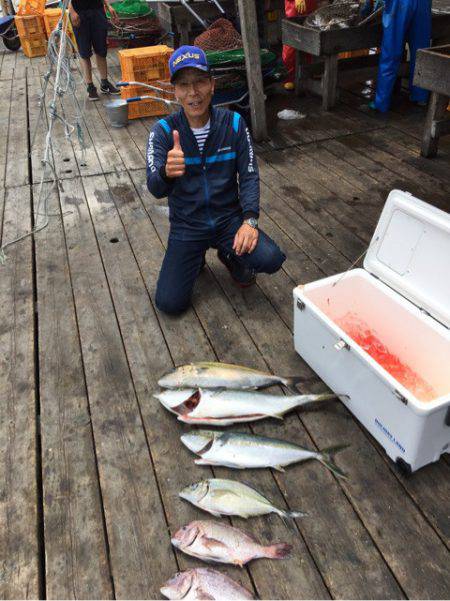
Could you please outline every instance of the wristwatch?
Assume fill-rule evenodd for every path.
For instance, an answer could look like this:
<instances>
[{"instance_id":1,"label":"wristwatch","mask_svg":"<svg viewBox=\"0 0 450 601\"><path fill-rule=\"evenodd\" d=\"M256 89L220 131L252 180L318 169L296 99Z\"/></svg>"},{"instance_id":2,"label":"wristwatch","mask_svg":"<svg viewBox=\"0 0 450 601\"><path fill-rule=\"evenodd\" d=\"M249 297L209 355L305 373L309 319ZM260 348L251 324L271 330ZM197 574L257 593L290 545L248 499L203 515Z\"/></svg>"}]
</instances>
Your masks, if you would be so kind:
<instances>
[{"instance_id":1,"label":"wristwatch","mask_svg":"<svg viewBox=\"0 0 450 601\"><path fill-rule=\"evenodd\" d=\"M258 227L258 221L256 218L252 217L249 218L244 220L244 223L255 229L259 228Z\"/></svg>"}]
</instances>

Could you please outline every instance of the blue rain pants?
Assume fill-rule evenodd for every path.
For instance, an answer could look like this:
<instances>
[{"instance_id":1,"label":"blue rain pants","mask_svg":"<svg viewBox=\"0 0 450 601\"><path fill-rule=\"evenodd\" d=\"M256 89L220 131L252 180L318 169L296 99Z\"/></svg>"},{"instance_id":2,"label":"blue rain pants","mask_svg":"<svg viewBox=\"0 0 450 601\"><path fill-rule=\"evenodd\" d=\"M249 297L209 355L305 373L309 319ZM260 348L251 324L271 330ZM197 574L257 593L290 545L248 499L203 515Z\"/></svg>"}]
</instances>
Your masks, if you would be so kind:
<instances>
[{"instance_id":1,"label":"blue rain pants","mask_svg":"<svg viewBox=\"0 0 450 601\"><path fill-rule=\"evenodd\" d=\"M376 91L375 106L380 112L387 112L390 107L392 94L402 58L406 42L408 43L410 52L410 84L411 100L417 102L427 102L429 92L412 85L413 80L417 49L430 47L431 31L431 0L386 0L383 16L383 36Z\"/></svg>"}]
</instances>

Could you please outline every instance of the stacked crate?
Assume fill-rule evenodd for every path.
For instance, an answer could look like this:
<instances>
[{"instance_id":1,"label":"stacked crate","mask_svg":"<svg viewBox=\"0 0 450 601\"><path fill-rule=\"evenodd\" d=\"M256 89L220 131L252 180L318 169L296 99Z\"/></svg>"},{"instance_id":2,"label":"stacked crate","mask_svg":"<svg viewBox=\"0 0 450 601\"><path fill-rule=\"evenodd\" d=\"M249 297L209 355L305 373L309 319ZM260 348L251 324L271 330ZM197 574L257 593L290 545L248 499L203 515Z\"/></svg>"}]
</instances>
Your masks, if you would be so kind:
<instances>
[{"instance_id":1,"label":"stacked crate","mask_svg":"<svg viewBox=\"0 0 450 601\"><path fill-rule=\"evenodd\" d=\"M15 16L15 23L20 39L22 48L25 55L30 58L38 56L45 56L47 51L47 40L43 16L40 14L24 14Z\"/></svg>"},{"instance_id":2,"label":"stacked crate","mask_svg":"<svg viewBox=\"0 0 450 601\"><path fill-rule=\"evenodd\" d=\"M51 34L56 27L58 23L61 18L62 12L61 8L49 8L44 10L44 20L46 32L49 38ZM71 23L67 12L64 19L68 21L67 28L67 34L71 41L75 50L77 50L77 46Z\"/></svg>"},{"instance_id":3,"label":"stacked crate","mask_svg":"<svg viewBox=\"0 0 450 601\"><path fill-rule=\"evenodd\" d=\"M173 49L163 45L149 47L121 50L119 54L123 81L135 81L160 87L159 82L163 82L167 85L170 77L168 65L168 61ZM139 117L163 115L169 112L166 104L153 100L142 100L128 104L128 115L131 120ZM133 85L121 89L121 97L125 99L145 95L158 95L157 93L142 86ZM173 98L173 94L165 93L159 96L169 99Z\"/></svg>"}]
</instances>

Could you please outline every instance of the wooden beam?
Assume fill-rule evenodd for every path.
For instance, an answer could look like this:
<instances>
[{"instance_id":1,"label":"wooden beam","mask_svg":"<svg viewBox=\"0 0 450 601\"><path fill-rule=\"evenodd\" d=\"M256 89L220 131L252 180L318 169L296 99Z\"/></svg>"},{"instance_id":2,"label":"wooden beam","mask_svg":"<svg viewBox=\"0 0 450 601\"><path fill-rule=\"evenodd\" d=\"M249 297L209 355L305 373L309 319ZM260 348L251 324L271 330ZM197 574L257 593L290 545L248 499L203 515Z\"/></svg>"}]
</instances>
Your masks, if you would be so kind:
<instances>
[{"instance_id":1,"label":"wooden beam","mask_svg":"<svg viewBox=\"0 0 450 601\"><path fill-rule=\"evenodd\" d=\"M265 99L261 66L259 41L257 24L256 9L254 0L238 0L238 4L243 44L246 60L246 66L247 78L250 95L250 107L253 138L257 141L261 141L267 138L267 129Z\"/></svg>"}]
</instances>

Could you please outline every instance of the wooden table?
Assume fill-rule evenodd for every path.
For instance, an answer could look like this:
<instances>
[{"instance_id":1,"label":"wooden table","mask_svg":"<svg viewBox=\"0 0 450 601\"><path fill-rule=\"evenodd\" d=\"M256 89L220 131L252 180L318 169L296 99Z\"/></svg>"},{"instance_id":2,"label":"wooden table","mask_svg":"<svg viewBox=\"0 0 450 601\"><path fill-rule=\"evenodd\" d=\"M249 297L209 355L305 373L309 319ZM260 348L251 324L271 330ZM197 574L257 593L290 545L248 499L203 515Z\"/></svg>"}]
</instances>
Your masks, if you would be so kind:
<instances>
[{"instance_id":1,"label":"wooden table","mask_svg":"<svg viewBox=\"0 0 450 601\"><path fill-rule=\"evenodd\" d=\"M363 49L380 47L382 39L382 25L378 24L337 30L323 31L304 26L302 18L297 19L284 19L282 25L283 43L292 46L297 50L296 91L309 90L322 96L322 105L325 110L330 110L335 106L337 99L337 88L340 75L338 71L338 53ZM433 5L433 40L450 40L450 8L435 1ZM354 64L358 72L362 67L369 77L376 72L378 59L376 55L355 59L349 59L346 63ZM305 52L313 56L313 63L307 63ZM356 75L352 69L351 74Z\"/></svg>"},{"instance_id":2,"label":"wooden table","mask_svg":"<svg viewBox=\"0 0 450 601\"><path fill-rule=\"evenodd\" d=\"M450 119L445 117L450 98L450 45L435 47L418 51L414 80L414 84L431 91L431 95L424 130L421 153L425 157L434 157L437 153L440 135L450 134Z\"/></svg>"}]
</instances>

